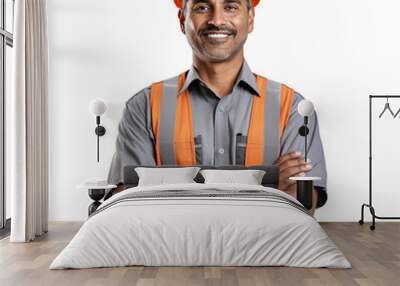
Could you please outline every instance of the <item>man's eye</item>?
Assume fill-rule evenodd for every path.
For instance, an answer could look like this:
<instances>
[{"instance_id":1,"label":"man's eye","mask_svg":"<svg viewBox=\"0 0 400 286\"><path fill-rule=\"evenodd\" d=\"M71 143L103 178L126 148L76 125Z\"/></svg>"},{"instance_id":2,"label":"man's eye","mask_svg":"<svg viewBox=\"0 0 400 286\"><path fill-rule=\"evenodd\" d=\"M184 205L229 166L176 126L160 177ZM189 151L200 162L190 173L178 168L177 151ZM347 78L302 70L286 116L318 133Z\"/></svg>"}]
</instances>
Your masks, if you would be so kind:
<instances>
[{"instance_id":1,"label":"man's eye","mask_svg":"<svg viewBox=\"0 0 400 286\"><path fill-rule=\"evenodd\" d=\"M203 4L204 5L198 5L193 8L194 11L202 13L206 12L210 9L209 8L208 6Z\"/></svg>"},{"instance_id":2,"label":"man's eye","mask_svg":"<svg viewBox=\"0 0 400 286\"><path fill-rule=\"evenodd\" d=\"M238 10L239 9L237 5L227 5L226 4L225 9L230 12L234 12Z\"/></svg>"}]
</instances>

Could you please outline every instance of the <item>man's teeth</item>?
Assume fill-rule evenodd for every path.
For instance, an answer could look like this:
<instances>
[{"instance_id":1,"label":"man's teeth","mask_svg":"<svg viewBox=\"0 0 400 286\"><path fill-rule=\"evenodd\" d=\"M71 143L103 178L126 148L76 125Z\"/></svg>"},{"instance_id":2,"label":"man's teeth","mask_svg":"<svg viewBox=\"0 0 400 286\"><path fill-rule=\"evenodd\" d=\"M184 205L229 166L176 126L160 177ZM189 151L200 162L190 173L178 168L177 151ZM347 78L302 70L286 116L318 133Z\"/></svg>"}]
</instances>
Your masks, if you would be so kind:
<instances>
[{"instance_id":1,"label":"man's teeth","mask_svg":"<svg viewBox=\"0 0 400 286\"><path fill-rule=\"evenodd\" d=\"M208 34L207 36L211 38L225 38L229 36L226 34Z\"/></svg>"}]
</instances>

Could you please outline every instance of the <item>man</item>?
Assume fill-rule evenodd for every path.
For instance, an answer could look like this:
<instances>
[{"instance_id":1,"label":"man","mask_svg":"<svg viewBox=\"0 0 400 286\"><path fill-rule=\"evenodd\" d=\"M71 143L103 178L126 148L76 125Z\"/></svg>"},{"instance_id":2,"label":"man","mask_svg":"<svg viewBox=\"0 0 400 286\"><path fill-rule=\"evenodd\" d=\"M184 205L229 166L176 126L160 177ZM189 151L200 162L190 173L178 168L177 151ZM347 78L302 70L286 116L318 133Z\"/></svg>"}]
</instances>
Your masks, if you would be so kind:
<instances>
[{"instance_id":1,"label":"man","mask_svg":"<svg viewBox=\"0 0 400 286\"><path fill-rule=\"evenodd\" d=\"M292 176L317 176L323 179L316 183L313 199L313 213L316 206L321 207L326 202L326 172L324 155L319 133L316 113L310 117L309 154L310 162L305 162L300 150L304 149L304 138L298 135L298 129L303 123L303 119L297 112L297 105L304 98L287 86L259 76L252 73L244 58L244 45L254 26L255 7L261 0L173 0L179 9L178 15L181 29L186 36L193 52L193 66L189 71L165 81L156 83L144 89L127 101L120 124L116 147L108 178L109 183L123 184L122 173L125 165L159 165L166 164L189 165L197 164L206 165L266 165L277 164L280 169L279 189L295 197L296 184L288 179Z\"/></svg>"}]
</instances>

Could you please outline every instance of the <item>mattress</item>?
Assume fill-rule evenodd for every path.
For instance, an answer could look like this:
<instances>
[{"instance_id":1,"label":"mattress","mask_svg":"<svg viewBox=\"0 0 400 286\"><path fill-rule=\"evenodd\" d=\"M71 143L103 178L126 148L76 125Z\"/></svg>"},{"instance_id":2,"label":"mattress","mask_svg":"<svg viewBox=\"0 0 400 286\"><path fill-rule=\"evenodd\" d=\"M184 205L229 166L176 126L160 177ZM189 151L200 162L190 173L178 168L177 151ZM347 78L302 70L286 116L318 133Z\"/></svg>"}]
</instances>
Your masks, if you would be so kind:
<instances>
[{"instance_id":1,"label":"mattress","mask_svg":"<svg viewBox=\"0 0 400 286\"><path fill-rule=\"evenodd\" d=\"M254 185L226 184L194 184L181 184L134 187L115 195L101 205L98 210L88 218L74 237L50 265L51 269L135 266L274 266L308 267L351 268L350 263L317 222L297 200L283 192L272 188Z\"/></svg>"}]
</instances>

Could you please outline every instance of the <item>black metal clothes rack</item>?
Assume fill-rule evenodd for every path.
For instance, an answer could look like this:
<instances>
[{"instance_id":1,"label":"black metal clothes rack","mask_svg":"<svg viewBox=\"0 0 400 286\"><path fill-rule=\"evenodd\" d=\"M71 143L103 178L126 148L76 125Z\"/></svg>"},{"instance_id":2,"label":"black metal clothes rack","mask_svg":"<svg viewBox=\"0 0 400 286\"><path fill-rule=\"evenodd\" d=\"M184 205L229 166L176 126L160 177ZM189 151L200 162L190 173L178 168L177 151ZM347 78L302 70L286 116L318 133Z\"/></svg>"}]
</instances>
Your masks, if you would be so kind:
<instances>
[{"instance_id":1,"label":"black metal clothes rack","mask_svg":"<svg viewBox=\"0 0 400 286\"><path fill-rule=\"evenodd\" d=\"M396 220L400 219L400 217L385 217L376 215L375 208L373 207L372 196L372 140L372 102L374 98L387 98L385 99L394 98L400 98L400 95L394 95L390 96L386 95L370 95L369 98L369 203L367 204L364 203L361 207L361 218L359 221L360 225L364 224L364 209L365 207L369 208L370 212L372 216L372 224L370 227L371 230L375 230L375 219L390 220Z\"/></svg>"}]
</instances>

